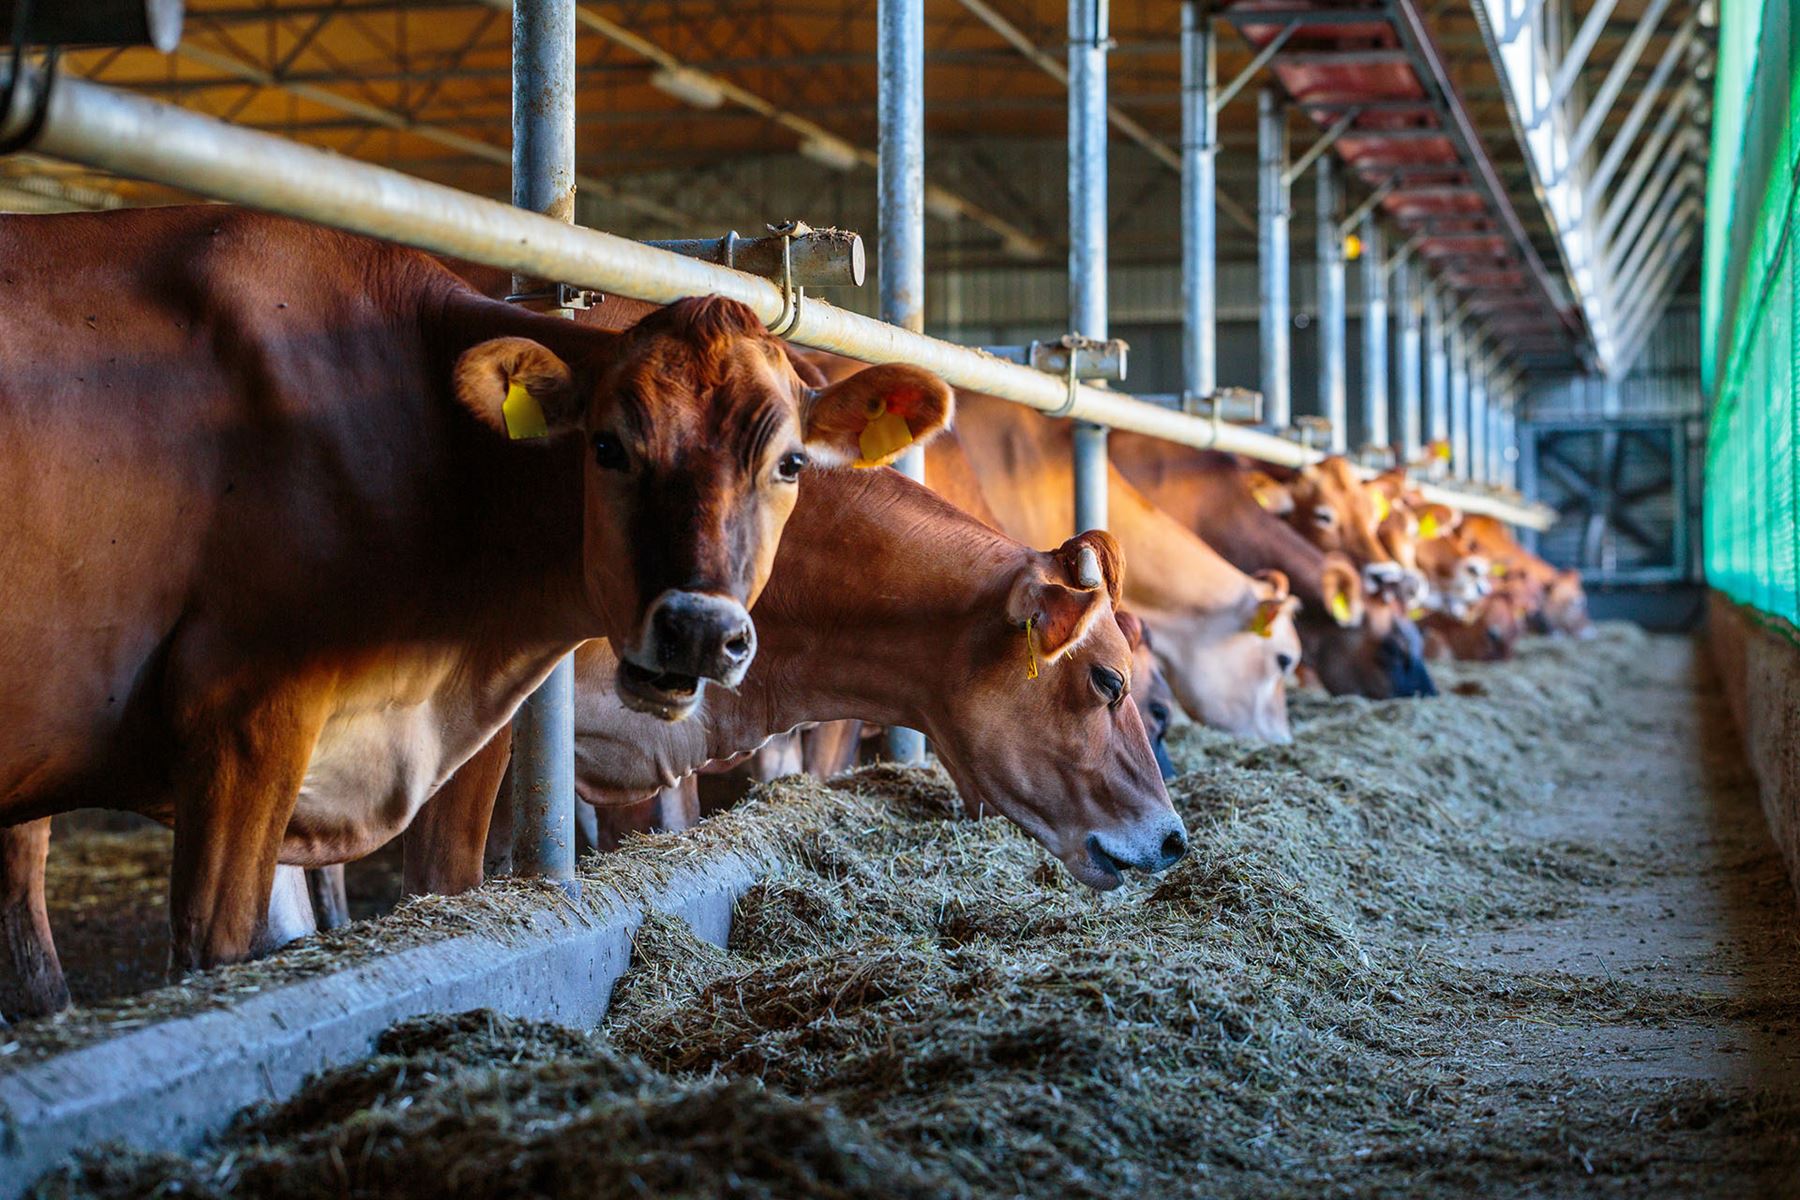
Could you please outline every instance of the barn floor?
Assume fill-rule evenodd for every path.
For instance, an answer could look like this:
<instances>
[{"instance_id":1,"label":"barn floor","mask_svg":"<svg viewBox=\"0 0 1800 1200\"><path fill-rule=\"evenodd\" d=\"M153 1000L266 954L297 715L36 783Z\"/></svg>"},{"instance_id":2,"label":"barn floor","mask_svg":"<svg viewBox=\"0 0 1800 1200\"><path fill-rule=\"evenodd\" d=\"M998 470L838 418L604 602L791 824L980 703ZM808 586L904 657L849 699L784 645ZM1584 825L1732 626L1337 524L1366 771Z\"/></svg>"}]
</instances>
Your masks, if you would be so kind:
<instances>
[{"instance_id":1,"label":"barn floor","mask_svg":"<svg viewBox=\"0 0 1800 1200\"><path fill-rule=\"evenodd\" d=\"M786 872L745 897L728 951L703 946L674 921L647 925L607 1023L594 1035L473 1015L397 1026L372 1060L328 1075L290 1103L257 1113L199 1161L115 1155L46 1183L47 1195L133 1196L176 1180L188 1194L430 1196L451 1185L464 1198L566 1190L677 1195L1262 1196L1800 1196L1800 950L1794 901L1705 659L1692 641L1610 627L1591 645L1530 643L1518 665L1446 669L1436 703L1299 700L1295 746L1266 748L1190 730L1175 748L1185 774L1171 790L1194 835L1194 853L1168 877L1095 900L1001 822L956 820L930 773L864 771L835 788L781 783L739 820L795 829ZM618 856L655 861L676 839L654 839Z\"/></svg>"}]
</instances>

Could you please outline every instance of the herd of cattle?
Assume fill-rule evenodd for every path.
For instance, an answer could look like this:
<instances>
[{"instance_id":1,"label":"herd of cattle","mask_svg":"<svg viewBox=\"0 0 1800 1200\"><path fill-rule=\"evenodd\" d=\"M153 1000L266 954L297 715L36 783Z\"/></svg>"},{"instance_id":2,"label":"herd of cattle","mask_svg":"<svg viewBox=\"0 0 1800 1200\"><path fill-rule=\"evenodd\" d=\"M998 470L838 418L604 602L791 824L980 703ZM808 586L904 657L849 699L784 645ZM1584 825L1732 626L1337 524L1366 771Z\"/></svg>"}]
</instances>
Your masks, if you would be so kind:
<instances>
[{"instance_id":1,"label":"herd of cattle","mask_svg":"<svg viewBox=\"0 0 1800 1200\"><path fill-rule=\"evenodd\" d=\"M591 839L694 819L702 772L833 772L855 761L864 734L887 724L921 729L970 807L1002 812L1095 889L1179 859L1186 835L1165 794L1163 736L1180 715L1252 738L1287 740L1286 687L1305 677L1339 695L1432 695L1428 657L1504 658L1527 627L1578 636L1588 627L1580 581L1525 552L1499 523L1422 501L1402 469L1367 481L1342 458L1285 472L1118 431L1110 437L1110 530L1073 536L1070 430L1011 404L951 390L916 367L864 365L787 346L737 303L705 297L658 309L612 299L573 322L507 305L497 273L267 215L207 206L0 219L0 489L11 505L0 556L0 864L0 1014L42 1014L68 1003L43 897L51 815L93 805L139 812L172 825L171 947L176 970L240 960L342 913L341 866L404 834L406 889L452 893L478 884L507 846L503 793L515 710L565 654L576 652L578 786ZM878 466L927 441L927 488Z\"/></svg>"}]
</instances>

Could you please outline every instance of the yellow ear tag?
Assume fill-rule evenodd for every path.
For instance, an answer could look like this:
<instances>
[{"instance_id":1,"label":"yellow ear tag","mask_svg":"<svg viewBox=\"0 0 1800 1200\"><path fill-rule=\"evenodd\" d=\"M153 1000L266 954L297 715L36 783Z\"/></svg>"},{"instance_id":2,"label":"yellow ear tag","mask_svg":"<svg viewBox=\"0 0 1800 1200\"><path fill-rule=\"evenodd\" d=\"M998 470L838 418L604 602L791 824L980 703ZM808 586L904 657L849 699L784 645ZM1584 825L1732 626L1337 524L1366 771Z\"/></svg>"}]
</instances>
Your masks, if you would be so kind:
<instances>
[{"instance_id":1,"label":"yellow ear tag","mask_svg":"<svg viewBox=\"0 0 1800 1200\"><path fill-rule=\"evenodd\" d=\"M1437 459L1448 462L1452 456L1452 446L1446 442L1440 442L1434 448L1434 454Z\"/></svg>"},{"instance_id":2,"label":"yellow ear tag","mask_svg":"<svg viewBox=\"0 0 1800 1200\"><path fill-rule=\"evenodd\" d=\"M1351 617L1351 608L1349 598L1342 592L1331 595L1329 606L1331 614L1340 624L1348 624Z\"/></svg>"},{"instance_id":3,"label":"yellow ear tag","mask_svg":"<svg viewBox=\"0 0 1800 1200\"><path fill-rule=\"evenodd\" d=\"M876 401L872 408L869 421L859 437L860 457L854 466L866 468L884 465L913 443L910 428L904 418L889 411L885 401Z\"/></svg>"},{"instance_id":4,"label":"yellow ear tag","mask_svg":"<svg viewBox=\"0 0 1800 1200\"><path fill-rule=\"evenodd\" d=\"M1414 607L1408 610L1407 615L1408 619L1417 622L1423 619L1426 615L1427 610L1422 607Z\"/></svg>"},{"instance_id":5,"label":"yellow ear tag","mask_svg":"<svg viewBox=\"0 0 1800 1200\"><path fill-rule=\"evenodd\" d=\"M1495 562L1490 565L1490 574L1495 577L1501 577L1505 576L1507 572L1507 568L1505 564L1500 562Z\"/></svg>"},{"instance_id":6,"label":"yellow ear tag","mask_svg":"<svg viewBox=\"0 0 1800 1200\"><path fill-rule=\"evenodd\" d=\"M1253 491L1253 496L1259 506L1266 510L1270 508L1270 499L1264 492L1260 490Z\"/></svg>"},{"instance_id":7,"label":"yellow ear tag","mask_svg":"<svg viewBox=\"0 0 1800 1200\"><path fill-rule=\"evenodd\" d=\"M1430 540L1436 537L1438 533L1438 522L1434 512L1427 512L1419 520L1419 540Z\"/></svg>"},{"instance_id":8,"label":"yellow ear tag","mask_svg":"<svg viewBox=\"0 0 1800 1200\"><path fill-rule=\"evenodd\" d=\"M514 440L542 438L548 435L547 422L539 402L525 386L515 381L510 384L503 405L503 416L509 438Z\"/></svg>"},{"instance_id":9,"label":"yellow ear tag","mask_svg":"<svg viewBox=\"0 0 1800 1200\"><path fill-rule=\"evenodd\" d=\"M1027 653L1027 666L1026 679L1031 680L1037 679L1039 674L1038 654L1035 627L1035 616L1028 618L1025 632Z\"/></svg>"},{"instance_id":10,"label":"yellow ear tag","mask_svg":"<svg viewBox=\"0 0 1800 1200\"><path fill-rule=\"evenodd\" d=\"M1259 603L1254 613L1248 630L1265 639L1272 637L1274 619L1279 606L1269 603Z\"/></svg>"},{"instance_id":11,"label":"yellow ear tag","mask_svg":"<svg viewBox=\"0 0 1800 1200\"><path fill-rule=\"evenodd\" d=\"M1391 510L1390 503L1384 492L1377 491L1373 492L1375 503L1377 522L1384 522L1390 514Z\"/></svg>"}]
</instances>

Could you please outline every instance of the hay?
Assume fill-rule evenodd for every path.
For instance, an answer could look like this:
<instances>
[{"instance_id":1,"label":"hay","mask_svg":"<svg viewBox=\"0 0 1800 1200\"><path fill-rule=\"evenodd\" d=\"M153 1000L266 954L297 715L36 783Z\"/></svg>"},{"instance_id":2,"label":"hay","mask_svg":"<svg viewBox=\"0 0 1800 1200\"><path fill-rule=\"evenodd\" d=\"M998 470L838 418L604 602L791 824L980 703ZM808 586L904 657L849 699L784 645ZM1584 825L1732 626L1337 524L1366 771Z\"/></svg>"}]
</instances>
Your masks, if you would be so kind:
<instances>
[{"instance_id":1,"label":"hay","mask_svg":"<svg viewBox=\"0 0 1800 1200\"><path fill-rule=\"evenodd\" d=\"M1434 1189L1491 1196L1780 1193L1795 1178L1800 1096L1782 1088L1519 1070L1491 1030L1735 1021L1778 1031L1800 1026L1800 980L1745 996L1721 994L1709 980L1595 977L1546 968L1494 971L1456 958L1456 939L1550 918L1645 879L1657 864L1637 852L1529 834L1529 819L1555 788L1611 777L1595 758L1641 719L1618 695L1671 683L1646 670L1643 636L1613 628L1589 645L1528 642L1517 665L1451 669L1435 703L1299 699L1293 746L1254 746L1194 729L1177 738L1175 800L1189 825L1193 851L1169 874L1096 897L1002 821L963 816L941 772L871 769L834 782L779 781L680 845L754 843L781 868L740 901L729 948L709 947L668 917L647 920L605 1026L593 1039L471 1016L400 1028L370 1062L326 1076L284 1107L249 1117L198 1162L106 1155L48 1181L44 1196L142 1195L169 1178L200 1194L498 1197L569 1190L676 1195L1412 1196ZM659 877L688 851L651 838L592 868L629 882Z\"/></svg>"}]
</instances>

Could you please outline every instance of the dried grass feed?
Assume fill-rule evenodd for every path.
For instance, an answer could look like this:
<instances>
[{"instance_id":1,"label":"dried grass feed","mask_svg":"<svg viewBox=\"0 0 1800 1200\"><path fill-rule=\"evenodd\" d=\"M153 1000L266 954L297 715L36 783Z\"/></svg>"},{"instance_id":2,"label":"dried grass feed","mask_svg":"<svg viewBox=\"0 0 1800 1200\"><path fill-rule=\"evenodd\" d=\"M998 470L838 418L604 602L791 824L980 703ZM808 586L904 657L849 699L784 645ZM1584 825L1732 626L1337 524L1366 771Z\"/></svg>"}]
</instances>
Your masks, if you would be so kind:
<instances>
[{"instance_id":1,"label":"dried grass feed","mask_svg":"<svg viewBox=\"0 0 1800 1200\"><path fill-rule=\"evenodd\" d=\"M252 1111L193 1159L103 1151L38 1185L42 1196L501 1197L551 1195L698 1197L1381 1196L1794 1195L1800 1096L1777 1054L1800 1030L1792 897L1756 817L1754 794L1689 644L1613 627L1594 643L1528 642L1517 664L1444 669L1434 701L1296 700L1294 744L1268 747L1187 729L1172 750L1183 773L1170 790L1191 832L1191 853L1168 874L1097 897L1003 820L971 818L936 771L871 768L826 785L789 779L688 835L649 838L586 865L588 895L637 890L726 848L769 861L774 870L740 901L729 946L709 946L669 917L647 921L604 1027L580 1032L467 1013L396 1026L367 1061L323 1076L289 1102ZM1725 884L1752 899L1735 910L1733 937L1679 962L1646 951L1657 920L1632 908L1681 894L1688 863L1704 852L1726 862ZM355 925L357 949L472 922L503 926L534 899L516 885L404 909L398 922ZM1704 788L1708 842L1680 843L1655 814ZM1730 1056L1654 1052L1703 1033L1745 1043L1742 1073L1717 1068ZM200 992L280 975L280 957L203 980Z\"/></svg>"}]
</instances>

